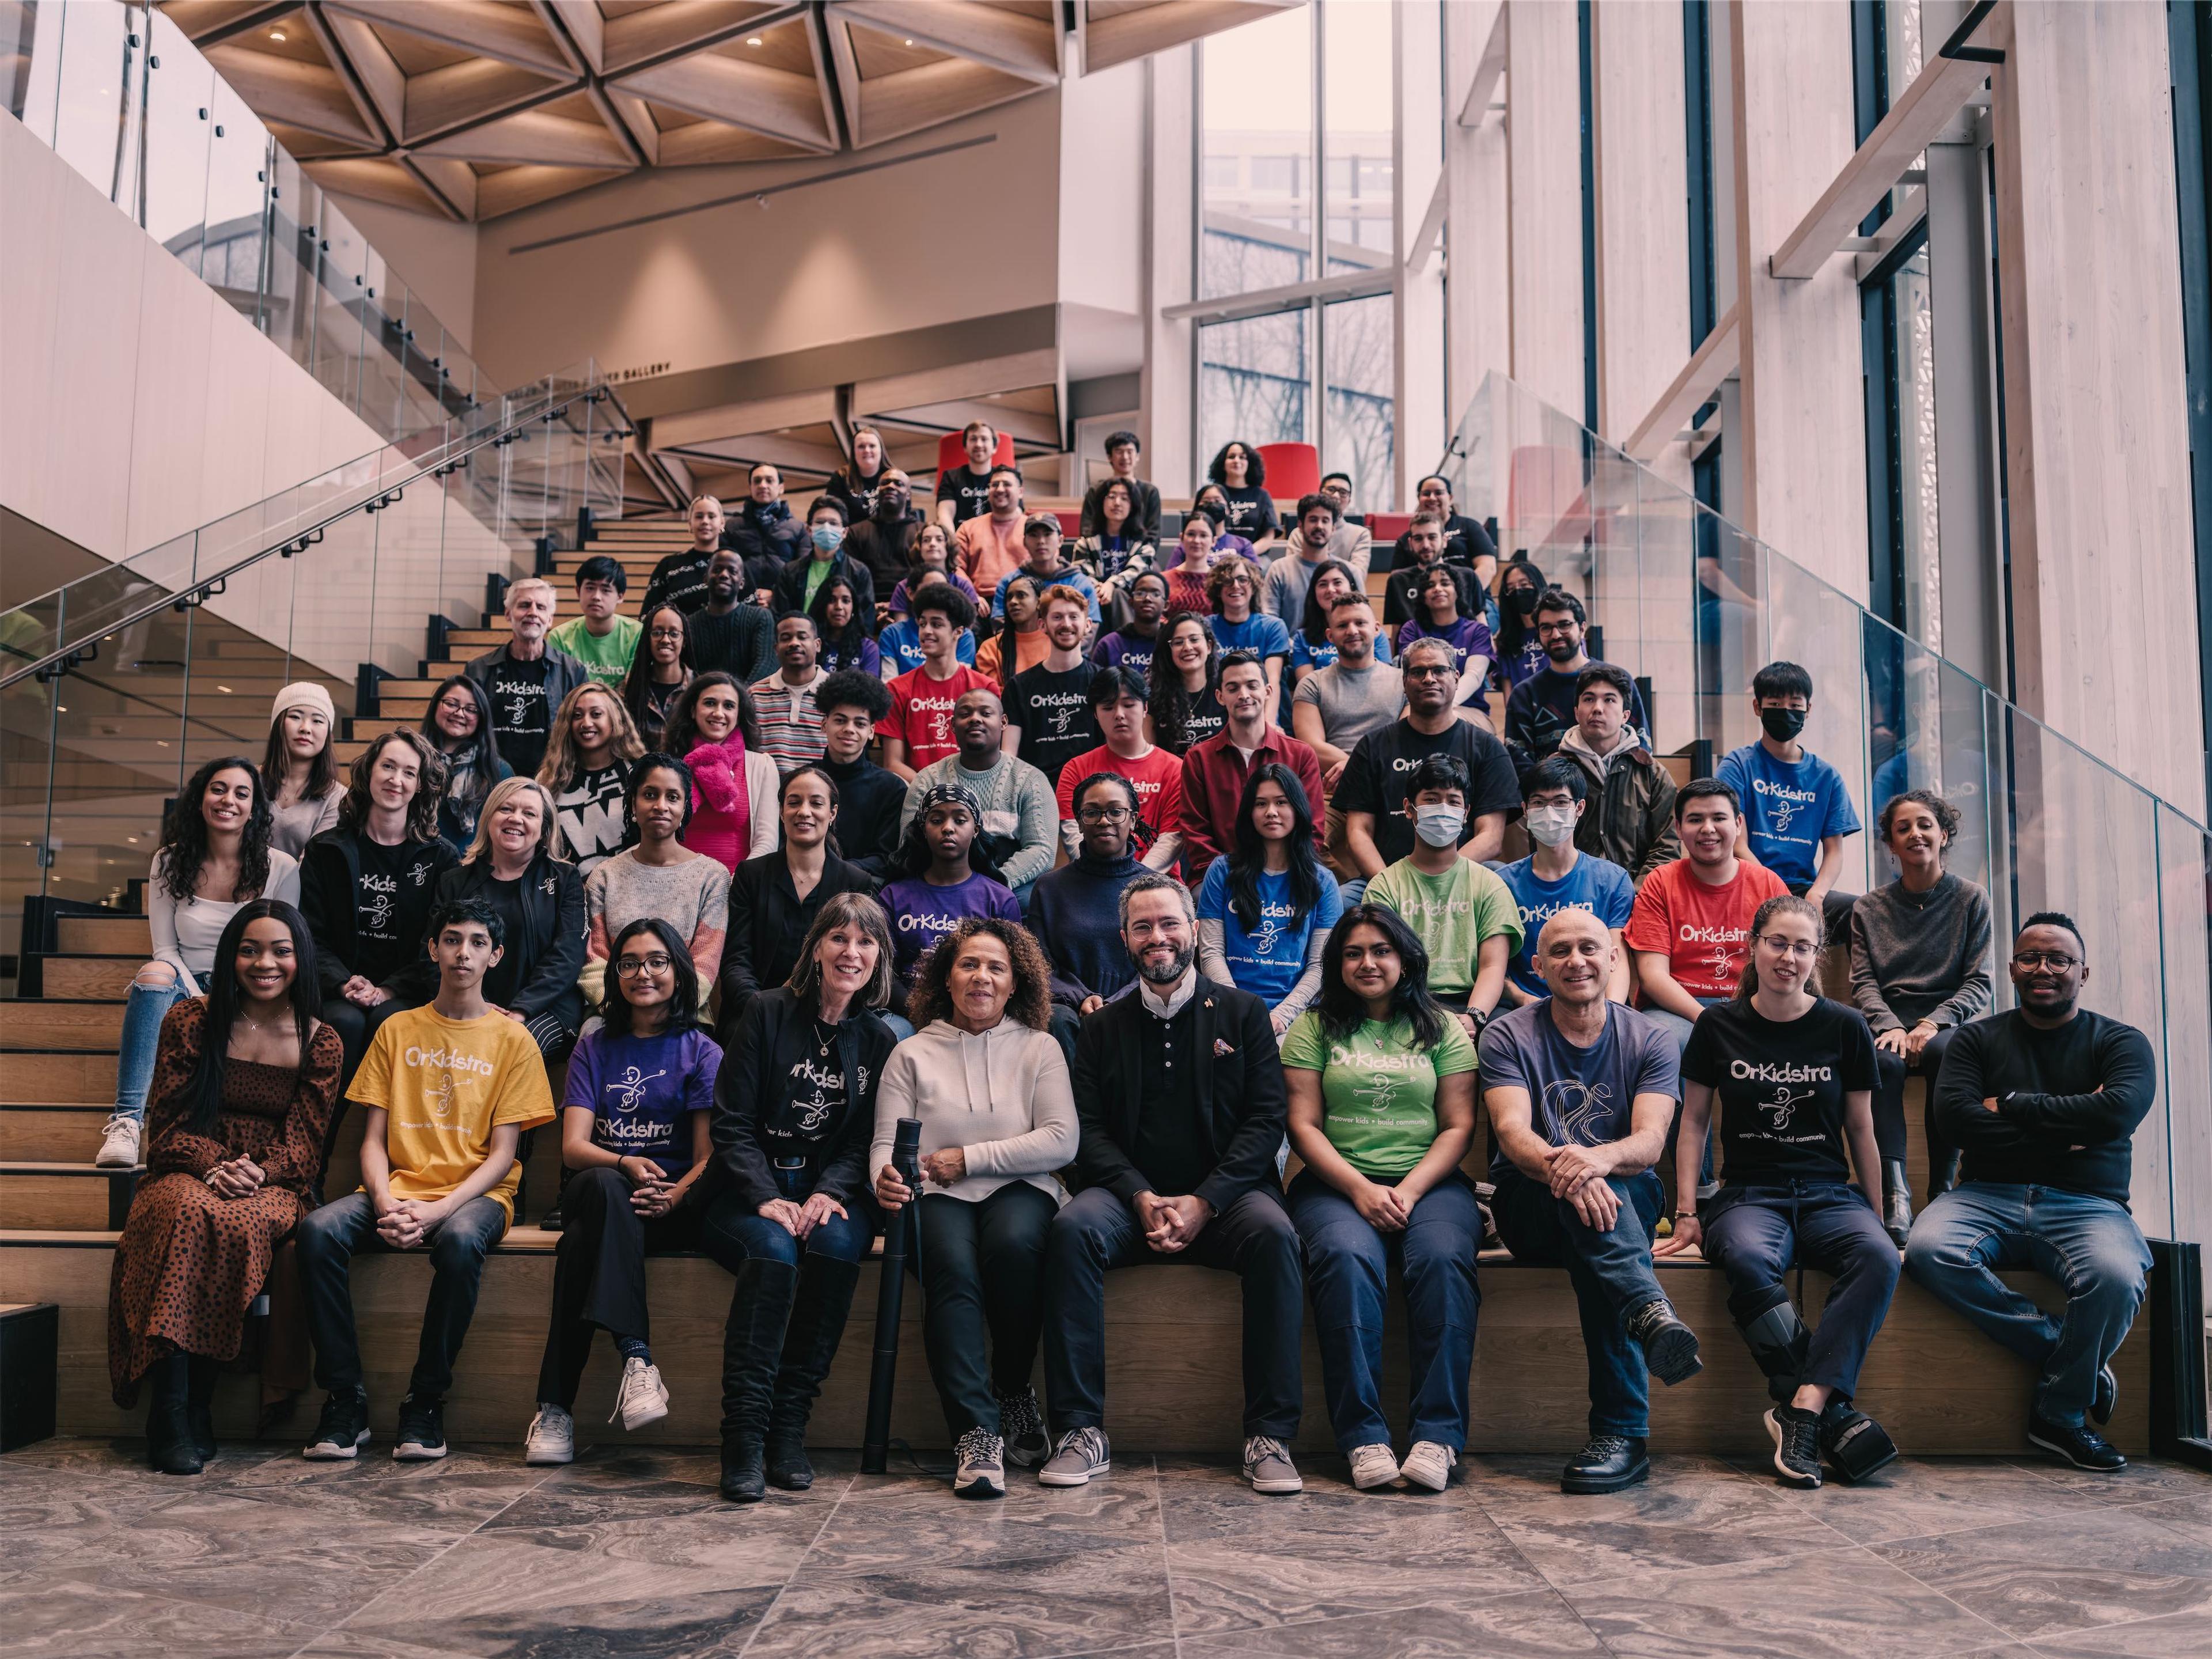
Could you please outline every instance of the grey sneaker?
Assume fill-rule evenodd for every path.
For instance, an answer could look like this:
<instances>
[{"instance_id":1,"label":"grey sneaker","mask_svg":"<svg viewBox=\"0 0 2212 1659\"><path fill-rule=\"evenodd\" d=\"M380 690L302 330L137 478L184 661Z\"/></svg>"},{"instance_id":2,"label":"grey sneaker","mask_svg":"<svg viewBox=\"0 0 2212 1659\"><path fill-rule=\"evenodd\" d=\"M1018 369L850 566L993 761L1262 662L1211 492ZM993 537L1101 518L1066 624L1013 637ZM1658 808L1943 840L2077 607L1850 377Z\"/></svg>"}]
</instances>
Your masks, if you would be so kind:
<instances>
[{"instance_id":1,"label":"grey sneaker","mask_svg":"<svg viewBox=\"0 0 2212 1659\"><path fill-rule=\"evenodd\" d=\"M1364 1491L1391 1486L1400 1478L1401 1469L1390 1447L1387 1443L1377 1443L1354 1447L1348 1455L1352 1482L1356 1489Z\"/></svg>"},{"instance_id":2,"label":"grey sneaker","mask_svg":"<svg viewBox=\"0 0 2212 1659\"><path fill-rule=\"evenodd\" d=\"M1035 1468L1043 1462L1052 1449L1045 1432L1040 1406L1034 1390L1026 1389L1016 1393L997 1396L1000 1417L1000 1432L1004 1441L1006 1462L1019 1468Z\"/></svg>"},{"instance_id":3,"label":"grey sneaker","mask_svg":"<svg viewBox=\"0 0 2212 1659\"><path fill-rule=\"evenodd\" d=\"M1243 1444L1243 1473L1256 1492L1271 1495L1298 1493L1303 1491L1303 1481L1286 1449L1271 1436L1249 1437Z\"/></svg>"},{"instance_id":4,"label":"grey sneaker","mask_svg":"<svg viewBox=\"0 0 2212 1659\"><path fill-rule=\"evenodd\" d=\"M1068 1487L1083 1486L1094 1477L1109 1474L1111 1469L1110 1443L1103 1431L1095 1427L1083 1427L1062 1435L1053 1455L1038 1470L1038 1480L1046 1486Z\"/></svg>"},{"instance_id":5,"label":"grey sneaker","mask_svg":"<svg viewBox=\"0 0 2212 1659\"><path fill-rule=\"evenodd\" d=\"M573 1419L570 1413L556 1405L540 1403L526 1436L526 1464L532 1466L565 1465L573 1462L574 1454Z\"/></svg>"},{"instance_id":6,"label":"grey sneaker","mask_svg":"<svg viewBox=\"0 0 2212 1659\"><path fill-rule=\"evenodd\" d=\"M111 1115L105 1126L102 1141L94 1161L99 1168L132 1168L140 1164L143 1127L143 1120L118 1112Z\"/></svg>"},{"instance_id":7,"label":"grey sneaker","mask_svg":"<svg viewBox=\"0 0 2212 1659\"><path fill-rule=\"evenodd\" d=\"M669 1395L655 1365L647 1359L634 1357L625 1360L615 1405L608 1421L620 1420L625 1431L633 1431L668 1415Z\"/></svg>"},{"instance_id":8,"label":"grey sneaker","mask_svg":"<svg viewBox=\"0 0 2212 1659\"><path fill-rule=\"evenodd\" d=\"M972 1499L1003 1498L1006 1490L1003 1443L1001 1437L979 1427L964 1432L955 1444L957 1464L952 1488L957 1497Z\"/></svg>"}]
</instances>

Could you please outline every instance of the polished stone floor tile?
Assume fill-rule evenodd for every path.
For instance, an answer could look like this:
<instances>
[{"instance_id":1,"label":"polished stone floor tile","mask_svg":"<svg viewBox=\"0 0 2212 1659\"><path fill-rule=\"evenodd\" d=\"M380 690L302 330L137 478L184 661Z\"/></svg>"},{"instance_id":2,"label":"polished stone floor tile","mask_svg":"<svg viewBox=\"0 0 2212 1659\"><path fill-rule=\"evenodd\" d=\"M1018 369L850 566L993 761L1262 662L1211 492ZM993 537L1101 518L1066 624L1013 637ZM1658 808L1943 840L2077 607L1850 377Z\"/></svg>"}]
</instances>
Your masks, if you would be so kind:
<instances>
[{"instance_id":1,"label":"polished stone floor tile","mask_svg":"<svg viewBox=\"0 0 2212 1659\"><path fill-rule=\"evenodd\" d=\"M395 1628L356 1620L307 1651L329 1659L362 1659L386 1655L403 1659L470 1656L474 1659L701 1659L742 1653L776 1595L773 1588L665 1592L639 1596L601 1595L579 1604L568 1601L576 1586L552 1579L537 1583L534 1596L503 1610L411 1618Z\"/></svg>"},{"instance_id":2,"label":"polished stone floor tile","mask_svg":"<svg viewBox=\"0 0 2212 1659\"><path fill-rule=\"evenodd\" d=\"M1155 1544L1009 1562L995 1567L958 1567L874 1574L803 1572L785 1589L747 1651L747 1659L791 1659L793 1655L841 1659L878 1655L927 1659L1061 1659L1176 1638L1161 1549Z\"/></svg>"},{"instance_id":3,"label":"polished stone floor tile","mask_svg":"<svg viewBox=\"0 0 2212 1659\"><path fill-rule=\"evenodd\" d=\"M0 1459L0 1467L32 1468L94 1476L102 1479L179 1490L195 1480L228 1478L287 1454L284 1449L267 1444L234 1444L222 1449L200 1478L169 1476L153 1470L145 1462L145 1442L142 1439L105 1440L76 1438L42 1442Z\"/></svg>"},{"instance_id":4,"label":"polished stone floor tile","mask_svg":"<svg viewBox=\"0 0 2212 1659\"><path fill-rule=\"evenodd\" d=\"M17 1465L0 1479L0 1558L12 1571L27 1571L51 1565L88 1547L106 1546L142 1522L148 1515L186 1496L193 1483L179 1479L160 1483L86 1479L81 1473Z\"/></svg>"},{"instance_id":5,"label":"polished stone floor tile","mask_svg":"<svg viewBox=\"0 0 2212 1659\"><path fill-rule=\"evenodd\" d=\"M2199 1659L2212 1650L2212 1622L2201 1612L2193 1611L2080 1632L2037 1637L2032 1646L2040 1659Z\"/></svg>"},{"instance_id":6,"label":"polished stone floor tile","mask_svg":"<svg viewBox=\"0 0 2212 1659\"><path fill-rule=\"evenodd\" d=\"M366 1456L351 1462L312 1462L296 1456L268 1459L228 1476L215 1467L199 1479L211 1492L313 1512L325 1518L321 1524L344 1519L465 1533L495 1518L544 1482L552 1471L523 1466L519 1453L455 1450L436 1462L397 1464L387 1456Z\"/></svg>"},{"instance_id":7,"label":"polished stone floor tile","mask_svg":"<svg viewBox=\"0 0 2212 1659\"><path fill-rule=\"evenodd\" d=\"M2160 1523L2146 1509L2132 1506L1872 1546L1874 1553L2016 1638L2033 1643L2040 1635L2160 1615L2195 1612L2212 1625L2212 1544Z\"/></svg>"},{"instance_id":8,"label":"polished stone floor tile","mask_svg":"<svg viewBox=\"0 0 2212 1659\"><path fill-rule=\"evenodd\" d=\"M1052 1490L1012 1471L1006 1496L998 1500L955 1500L944 1481L917 1482L898 1491L870 1492L871 1480L863 1476L824 1524L805 1560L805 1573L882 1572L941 1565L977 1566L1140 1544L1158 1549L1162 1535L1159 1496L1150 1470L1139 1468L1076 1488Z\"/></svg>"},{"instance_id":9,"label":"polished stone floor tile","mask_svg":"<svg viewBox=\"0 0 2212 1659\"><path fill-rule=\"evenodd\" d=\"M2002 1459L1899 1459L1857 1487L1831 1478L1818 1492L1806 1496L1774 1490L1788 1501L1799 1502L1825 1525L1856 1542L1867 1543L1936 1534L2101 1508L2090 1494L2053 1484L2037 1473ZM1746 1466L1746 1474L1764 1479L1764 1466Z\"/></svg>"},{"instance_id":10,"label":"polished stone floor tile","mask_svg":"<svg viewBox=\"0 0 2212 1659\"><path fill-rule=\"evenodd\" d=\"M299 1645L304 1633L266 1618L145 1590L95 1585L64 1573L24 1574L0 1589L0 1645L12 1659L101 1659L112 1654L120 1659L215 1659L217 1655L236 1655L241 1659L290 1655Z\"/></svg>"},{"instance_id":11,"label":"polished stone floor tile","mask_svg":"<svg viewBox=\"0 0 2212 1659\"><path fill-rule=\"evenodd\" d=\"M2124 1505L2177 1497L2203 1496L2212 1492L2212 1473L2177 1462L2147 1459L2132 1459L2129 1468L2114 1474L2081 1470L2055 1458L2017 1459L2019 1466L2056 1485L2075 1490L2104 1504Z\"/></svg>"},{"instance_id":12,"label":"polished stone floor tile","mask_svg":"<svg viewBox=\"0 0 2212 1659\"><path fill-rule=\"evenodd\" d=\"M1181 1643L1182 1659L1463 1659L1474 1654L1487 1659L1562 1659L1567 1656L1602 1656L1603 1649L1594 1633L1553 1591L1535 1591L1468 1606L1413 1605L1352 1616L1187 1637Z\"/></svg>"},{"instance_id":13,"label":"polished stone floor tile","mask_svg":"<svg viewBox=\"0 0 2212 1659\"><path fill-rule=\"evenodd\" d=\"M1935 1656L1966 1655L2007 1644L2008 1635L1911 1576L1861 1549L1854 1549L1678 1571L1639 1573L1564 1590L1565 1600L1620 1659L1935 1659Z\"/></svg>"}]
</instances>

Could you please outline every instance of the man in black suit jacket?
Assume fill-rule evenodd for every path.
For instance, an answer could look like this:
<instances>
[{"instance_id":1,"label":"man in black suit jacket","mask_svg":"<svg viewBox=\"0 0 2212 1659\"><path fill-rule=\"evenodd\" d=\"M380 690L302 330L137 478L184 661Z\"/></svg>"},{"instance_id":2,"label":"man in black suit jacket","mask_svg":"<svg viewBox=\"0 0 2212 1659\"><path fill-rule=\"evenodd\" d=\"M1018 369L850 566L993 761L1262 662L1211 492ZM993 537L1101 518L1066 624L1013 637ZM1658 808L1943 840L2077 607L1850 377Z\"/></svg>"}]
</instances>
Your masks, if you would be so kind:
<instances>
[{"instance_id":1,"label":"man in black suit jacket","mask_svg":"<svg viewBox=\"0 0 2212 1659\"><path fill-rule=\"evenodd\" d=\"M1103 1429L1103 1287L1108 1270L1139 1262L1188 1261L1237 1273L1243 1281L1244 1473L1257 1492L1295 1492L1302 1485L1285 1443L1297 1434L1302 1401L1303 1270L1299 1241L1283 1204L1276 1159L1285 1133L1286 1090L1267 1004L1253 994L1200 978L1194 967L1194 917L1188 888L1169 877L1151 872L1134 878L1121 893L1121 935L1140 975L1133 990L1085 1018L1079 1030L1072 1081L1081 1135L1074 1168L1082 1191L1054 1220L1047 1255L1046 1382L1056 1449L1039 1472L1046 1486L1079 1486L1111 1467Z\"/></svg>"}]
</instances>

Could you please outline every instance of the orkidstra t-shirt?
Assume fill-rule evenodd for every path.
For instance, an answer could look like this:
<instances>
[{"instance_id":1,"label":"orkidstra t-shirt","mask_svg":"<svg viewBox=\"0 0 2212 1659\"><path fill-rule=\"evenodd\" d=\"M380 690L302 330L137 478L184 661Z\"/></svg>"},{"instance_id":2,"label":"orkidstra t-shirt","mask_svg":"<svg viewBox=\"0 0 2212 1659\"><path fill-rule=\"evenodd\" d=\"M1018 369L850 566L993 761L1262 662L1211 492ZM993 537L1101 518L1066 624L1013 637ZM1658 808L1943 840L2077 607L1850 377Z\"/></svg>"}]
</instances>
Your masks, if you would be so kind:
<instances>
[{"instance_id":1,"label":"orkidstra t-shirt","mask_svg":"<svg viewBox=\"0 0 2212 1659\"><path fill-rule=\"evenodd\" d=\"M1851 1176L1844 1127L1846 1094L1875 1087L1877 1057L1870 1030L1856 1010L1820 997L1806 1014L1789 1023L1769 1020L1747 1003L1732 1000L1703 1012L1681 1056L1681 1077L1713 1088L1719 1105L1719 1137L1724 1153L1723 1178L1731 1184L1782 1182L1795 1180L1850 1182Z\"/></svg>"},{"instance_id":2,"label":"orkidstra t-shirt","mask_svg":"<svg viewBox=\"0 0 2212 1659\"><path fill-rule=\"evenodd\" d=\"M1737 791L1746 820L1750 848L1759 861L1794 888L1808 887L1818 874L1823 838L1857 834L1863 828L1841 777L1831 765L1807 750L1798 763L1776 760L1761 743L1753 743L1729 753L1722 762L1717 775Z\"/></svg>"},{"instance_id":3,"label":"orkidstra t-shirt","mask_svg":"<svg viewBox=\"0 0 2212 1659\"><path fill-rule=\"evenodd\" d=\"M1464 858L1455 857L1450 868L1437 876L1425 873L1407 859L1390 866L1368 883L1364 901L1398 910L1430 953L1429 988L1434 994L1458 1000L1473 988L1480 944L1495 936L1506 936L1509 957L1520 949L1522 930L1517 906L1507 885L1487 867Z\"/></svg>"},{"instance_id":4,"label":"orkidstra t-shirt","mask_svg":"<svg viewBox=\"0 0 2212 1659\"><path fill-rule=\"evenodd\" d=\"M1048 784L1056 785L1066 763L1098 746L1098 729L1089 702L1089 687L1099 670L1087 659L1071 670L1055 673L1042 664L1016 675L1004 700L1006 724L1019 730L1018 756L1042 772Z\"/></svg>"},{"instance_id":5,"label":"orkidstra t-shirt","mask_svg":"<svg viewBox=\"0 0 2212 1659\"><path fill-rule=\"evenodd\" d=\"M708 1034L696 1026L678 1033L616 1036L601 1025L586 1035L576 1044L568 1062L563 1105L593 1111L592 1144L616 1155L648 1157L671 1178L684 1174L693 1163L693 1113L712 1110L722 1050Z\"/></svg>"},{"instance_id":6,"label":"orkidstra t-shirt","mask_svg":"<svg viewBox=\"0 0 2212 1659\"><path fill-rule=\"evenodd\" d=\"M1323 1030L1318 1012L1309 1010L1290 1025L1279 1049L1282 1066L1321 1073L1324 1133L1334 1147L1364 1176L1394 1180L1411 1171L1426 1154L1437 1133L1435 1102L1441 1079L1476 1070L1475 1047L1454 1018L1442 1020L1442 1039L1432 1048L1419 1046L1409 1020L1385 1024L1369 1018L1346 1037L1332 1037Z\"/></svg>"},{"instance_id":7,"label":"orkidstra t-shirt","mask_svg":"<svg viewBox=\"0 0 2212 1659\"><path fill-rule=\"evenodd\" d=\"M1564 910L1581 909L1591 912L1607 929L1625 929L1632 914L1636 894L1632 881L1621 867L1594 854L1577 851L1568 873L1554 882L1536 876L1532 856L1508 865L1497 873L1516 899L1523 939L1509 965L1509 977L1525 992L1536 997L1549 994L1534 966L1544 924Z\"/></svg>"},{"instance_id":8,"label":"orkidstra t-shirt","mask_svg":"<svg viewBox=\"0 0 2212 1659\"><path fill-rule=\"evenodd\" d=\"M349 1091L349 1100L387 1111L386 1152L390 1165L389 1189L395 1197L435 1201L457 1190L485 1161L495 1127L511 1123L524 1130L551 1121L555 1114L547 1074L536 1042L520 1022L494 1012L464 1023L447 1019L428 1005L392 1015L374 1035ZM511 1224L520 1169L518 1159L487 1194L501 1205Z\"/></svg>"},{"instance_id":9,"label":"orkidstra t-shirt","mask_svg":"<svg viewBox=\"0 0 2212 1659\"><path fill-rule=\"evenodd\" d=\"M1686 856L1658 868L1644 878L1623 939L1632 951L1668 954L1671 976L1690 994L1701 999L1732 996L1741 978L1746 958L1751 926L1759 907L1768 899L1788 892L1783 880L1769 869L1737 862L1734 878L1717 886L1699 881Z\"/></svg>"},{"instance_id":10,"label":"orkidstra t-shirt","mask_svg":"<svg viewBox=\"0 0 2212 1659\"><path fill-rule=\"evenodd\" d=\"M955 527L970 519L988 514L988 468L978 474L963 463L959 468L944 470L939 473L935 500L941 501L951 498L955 506Z\"/></svg>"},{"instance_id":11,"label":"orkidstra t-shirt","mask_svg":"<svg viewBox=\"0 0 2212 1659\"><path fill-rule=\"evenodd\" d=\"M889 684L893 708L876 726L878 736L901 738L906 745L904 763L915 771L958 750L951 720L959 698L971 690L985 690L998 695L1000 689L994 678L963 665L944 681L932 678L926 665L901 675Z\"/></svg>"},{"instance_id":12,"label":"orkidstra t-shirt","mask_svg":"<svg viewBox=\"0 0 2212 1659\"><path fill-rule=\"evenodd\" d=\"M543 760L550 726L546 690L548 665L544 656L526 662L504 658L493 665L486 688L493 713L493 728L499 752L520 776L533 776Z\"/></svg>"},{"instance_id":13,"label":"orkidstra t-shirt","mask_svg":"<svg viewBox=\"0 0 2212 1659\"><path fill-rule=\"evenodd\" d=\"M617 687L626 674L642 633L642 624L637 618L618 615L610 619L610 631L603 636L591 634L587 619L580 616L550 630L549 645L580 660L594 679Z\"/></svg>"},{"instance_id":14,"label":"orkidstra t-shirt","mask_svg":"<svg viewBox=\"0 0 2212 1659\"><path fill-rule=\"evenodd\" d=\"M1359 739L1348 760L1333 803L1343 811L1370 813L1375 819L1374 842L1386 866L1410 855L1415 842L1413 825L1401 814L1410 777L1424 758L1438 754L1456 757L1469 769L1471 788L1462 845L1474 836L1477 819L1486 813L1502 813L1509 822L1521 814L1522 794L1515 769L1502 742L1489 731L1456 719L1439 734L1423 734L1401 718Z\"/></svg>"}]
</instances>

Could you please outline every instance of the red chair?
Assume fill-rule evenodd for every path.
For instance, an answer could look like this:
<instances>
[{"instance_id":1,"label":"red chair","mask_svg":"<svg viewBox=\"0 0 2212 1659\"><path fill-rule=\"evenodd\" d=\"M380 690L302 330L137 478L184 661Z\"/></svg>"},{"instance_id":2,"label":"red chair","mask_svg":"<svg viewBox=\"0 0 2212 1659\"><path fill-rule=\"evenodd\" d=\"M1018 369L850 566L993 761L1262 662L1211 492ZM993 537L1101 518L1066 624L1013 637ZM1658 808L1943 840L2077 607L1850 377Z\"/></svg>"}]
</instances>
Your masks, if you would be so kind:
<instances>
[{"instance_id":1,"label":"red chair","mask_svg":"<svg viewBox=\"0 0 2212 1659\"><path fill-rule=\"evenodd\" d=\"M1270 496L1279 501L1295 502L1301 497L1318 491L1320 481L1318 454L1315 446L1301 442L1259 445L1256 450L1266 472L1266 488Z\"/></svg>"},{"instance_id":2,"label":"red chair","mask_svg":"<svg viewBox=\"0 0 2212 1659\"><path fill-rule=\"evenodd\" d=\"M940 437L938 456L938 473L965 465L967 461L963 433L949 432ZM1009 433L1000 431L992 460L994 465L1011 465L1016 463L1013 441Z\"/></svg>"}]
</instances>

